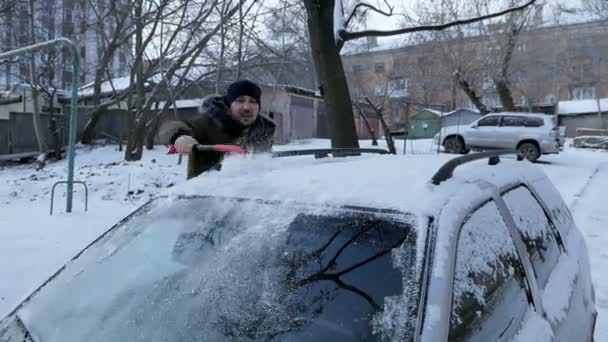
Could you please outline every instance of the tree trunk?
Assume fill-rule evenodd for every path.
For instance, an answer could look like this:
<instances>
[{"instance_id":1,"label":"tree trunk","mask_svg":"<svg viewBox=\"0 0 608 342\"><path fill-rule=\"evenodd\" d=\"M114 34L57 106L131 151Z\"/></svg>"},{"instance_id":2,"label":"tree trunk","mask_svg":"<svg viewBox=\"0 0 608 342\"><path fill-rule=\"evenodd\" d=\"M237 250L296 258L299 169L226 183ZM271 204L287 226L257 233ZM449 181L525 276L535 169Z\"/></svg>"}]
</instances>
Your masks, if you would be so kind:
<instances>
[{"instance_id":1,"label":"tree trunk","mask_svg":"<svg viewBox=\"0 0 608 342\"><path fill-rule=\"evenodd\" d=\"M104 63L104 58L96 70L93 91L93 108L90 114L90 118L88 120L86 124L80 141L84 144L89 144L93 141L94 129L99 120L101 116L102 111L97 108L100 104L101 87L105 68Z\"/></svg>"},{"instance_id":2,"label":"tree trunk","mask_svg":"<svg viewBox=\"0 0 608 342\"><path fill-rule=\"evenodd\" d=\"M491 111L486 105L482 103L480 98L475 91L459 72L455 72L455 78L458 85L463 91L482 115L490 113Z\"/></svg>"},{"instance_id":3,"label":"tree trunk","mask_svg":"<svg viewBox=\"0 0 608 342\"><path fill-rule=\"evenodd\" d=\"M52 141L51 140L52 145L53 153L52 157L56 160L62 160L62 142L60 138L59 131L57 124L57 117L54 112L53 109L54 96L48 96L48 107L52 109L49 114L49 130Z\"/></svg>"},{"instance_id":4,"label":"tree trunk","mask_svg":"<svg viewBox=\"0 0 608 342\"><path fill-rule=\"evenodd\" d=\"M32 111L33 115L33 124L38 146L39 153L47 153L48 149L43 132L41 123L39 109L40 111L36 79L36 71L35 54L33 51L30 55L30 61L29 66L31 90L33 109ZM36 41L34 21L35 23L35 11L34 0L29 0L29 27L30 43L35 45Z\"/></svg>"},{"instance_id":5,"label":"tree trunk","mask_svg":"<svg viewBox=\"0 0 608 342\"><path fill-rule=\"evenodd\" d=\"M160 116L156 115L155 116L146 134L146 149L150 150L154 149L154 140L158 131L160 124Z\"/></svg>"},{"instance_id":6,"label":"tree trunk","mask_svg":"<svg viewBox=\"0 0 608 342\"><path fill-rule=\"evenodd\" d=\"M243 4L239 4L239 35L238 39L237 58L237 66L236 75L235 79L240 79L242 70L243 50L244 25L243 8L242 10Z\"/></svg>"},{"instance_id":7,"label":"tree trunk","mask_svg":"<svg viewBox=\"0 0 608 342\"><path fill-rule=\"evenodd\" d=\"M140 160L143 154L143 150L145 134L145 125L146 119L143 115L139 115L134 121L131 128L125 151L125 161L135 161Z\"/></svg>"},{"instance_id":8,"label":"tree trunk","mask_svg":"<svg viewBox=\"0 0 608 342\"><path fill-rule=\"evenodd\" d=\"M313 59L322 95L326 104L332 148L355 148L359 147L351 100L341 58L333 34L333 12L335 0L316 1L312 0L305 0L304 3L306 8L308 28Z\"/></svg>"},{"instance_id":9,"label":"tree trunk","mask_svg":"<svg viewBox=\"0 0 608 342\"><path fill-rule=\"evenodd\" d=\"M500 76L494 79L495 87L497 91L501 104L503 108L503 111L512 112L516 110L514 102L510 88L507 80L503 77Z\"/></svg>"},{"instance_id":10,"label":"tree trunk","mask_svg":"<svg viewBox=\"0 0 608 342\"><path fill-rule=\"evenodd\" d=\"M510 65L511 65L513 55L518 38L523 26L519 26L521 27L515 28L508 33L509 35L507 40L503 58L501 62L500 69L497 76L493 80L501 103L504 111L508 111L510 112L515 111L515 106L511 90L510 90L508 77Z\"/></svg>"},{"instance_id":11,"label":"tree trunk","mask_svg":"<svg viewBox=\"0 0 608 342\"><path fill-rule=\"evenodd\" d=\"M221 86L222 68L224 63L225 45L225 40L226 32L225 23L222 22L220 28L220 53L219 60L217 64L216 79L215 90L216 94L219 94L221 90ZM221 9L220 17L223 18L226 10L226 3L223 3Z\"/></svg>"},{"instance_id":12,"label":"tree trunk","mask_svg":"<svg viewBox=\"0 0 608 342\"><path fill-rule=\"evenodd\" d=\"M365 99L369 106L374 109L375 112L382 127L389 152L392 154L397 154L395 145L393 137L389 128L384 119L381 107L378 106L371 101L369 97L366 97Z\"/></svg>"},{"instance_id":13,"label":"tree trunk","mask_svg":"<svg viewBox=\"0 0 608 342\"><path fill-rule=\"evenodd\" d=\"M361 118L362 118L367 129L372 139L372 145L374 146L378 146L378 143L375 131L374 131L365 114L361 111L360 110L359 114Z\"/></svg>"},{"instance_id":14,"label":"tree trunk","mask_svg":"<svg viewBox=\"0 0 608 342\"><path fill-rule=\"evenodd\" d=\"M140 160L143 154L143 150L145 131L146 116L144 111L141 111L145 103L145 94L143 52L143 28L144 30L143 19L141 18L142 10L142 0L140 0L135 4L134 15L136 27L136 39L135 54L138 59L134 64L135 80L135 104L133 109L134 115L134 120L131 127L125 152L125 161L135 161Z\"/></svg>"}]
</instances>

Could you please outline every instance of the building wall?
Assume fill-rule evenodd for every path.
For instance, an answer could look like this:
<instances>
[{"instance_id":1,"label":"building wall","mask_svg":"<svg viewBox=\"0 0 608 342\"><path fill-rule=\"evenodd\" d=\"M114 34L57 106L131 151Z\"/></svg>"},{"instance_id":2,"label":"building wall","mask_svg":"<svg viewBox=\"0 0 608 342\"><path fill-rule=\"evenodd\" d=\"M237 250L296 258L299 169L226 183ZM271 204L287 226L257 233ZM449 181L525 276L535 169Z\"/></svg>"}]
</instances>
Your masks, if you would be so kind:
<instances>
[{"instance_id":1,"label":"building wall","mask_svg":"<svg viewBox=\"0 0 608 342\"><path fill-rule=\"evenodd\" d=\"M0 104L0 120L8 120L10 115L10 112L19 112L24 110L23 104L22 100L18 102L5 104Z\"/></svg>"},{"instance_id":2,"label":"building wall","mask_svg":"<svg viewBox=\"0 0 608 342\"><path fill-rule=\"evenodd\" d=\"M471 61L490 45L487 37L474 37L456 41L433 42L396 49L343 55L343 61L352 98L370 96L378 103L384 103L391 114L389 120L394 127L401 125L416 111L425 107L449 111L459 107L472 108L470 101L455 83L453 76L454 72L446 61L444 52L462 48L464 56L470 55ZM608 44L608 23L603 21L565 26L530 29L523 33L516 48L510 70L511 88L515 102L522 108L550 104L558 101L608 95ZM484 95L483 102L491 107L499 105L498 98L493 87L486 85L479 79L472 82L477 92ZM406 84L406 91L390 91L398 87L399 82Z\"/></svg>"},{"instance_id":3,"label":"building wall","mask_svg":"<svg viewBox=\"0 0 608 342\"><path fill-rule=\"evenodd\" d=\"M576 136L576 130L579 128L589 128L604 129L608 129L608 113L602 113L601 117L596 113L592 114L581 115L571 116L565 116L563 115L559 116L559 123L566 127L566 136L571 138Z\"/></svg>"}]
</instances>

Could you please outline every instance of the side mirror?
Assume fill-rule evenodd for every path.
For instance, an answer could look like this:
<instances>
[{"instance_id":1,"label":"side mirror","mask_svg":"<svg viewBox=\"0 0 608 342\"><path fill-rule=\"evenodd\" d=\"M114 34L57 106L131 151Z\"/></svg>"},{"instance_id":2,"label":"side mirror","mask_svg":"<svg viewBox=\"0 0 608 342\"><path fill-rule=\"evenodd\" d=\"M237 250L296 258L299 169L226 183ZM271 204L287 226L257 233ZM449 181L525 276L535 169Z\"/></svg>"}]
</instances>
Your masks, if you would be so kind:
<instances>
[{"instance_id":1,"label":"side mirror","mask_svg":"<svg viewBox=\"0 0 608 342\"><path fill-rule=\"evenodd\" d=\"M478 124L477 123L473 123L470 127L474 129L478 128Z\"/></svg>"}]
</instances>

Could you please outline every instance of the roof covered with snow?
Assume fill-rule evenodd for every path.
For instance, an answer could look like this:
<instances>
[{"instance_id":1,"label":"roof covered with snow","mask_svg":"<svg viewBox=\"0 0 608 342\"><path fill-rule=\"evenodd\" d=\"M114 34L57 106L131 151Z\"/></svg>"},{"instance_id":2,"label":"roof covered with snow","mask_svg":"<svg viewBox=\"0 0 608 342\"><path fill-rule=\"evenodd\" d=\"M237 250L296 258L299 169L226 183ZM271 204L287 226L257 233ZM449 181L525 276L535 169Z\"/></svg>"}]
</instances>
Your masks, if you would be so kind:
<instances>
[{"instance_id":1,"label":"roof covered with snow","mask_svg":"<svg viewBox=\"0 0 608 342\"><path fill-rule=\"evenodd\" d=\"M457 113L463 113L465 112L473 114L480 115L481 117L481 113L477 111L470 109L464 108L460 108L458 109L457 109L447 113L443 113L442 115L443 117L450 116Z\"/></svg>"},{"instance_id":2,"label":"roof covered with snow","mask_svg":"<svg viewBox=\"0 0 608 342\"><path fill-rule=\"evenodd\" d=\"M230 157L225 161L221 172L213 172L184 183L169 192L173 195L206 195L270 200L339 206L348 205L392 209L415 213L429 213L430 208L440 210L441 204L456 193L462 192L464 184L481 178L496 184L502 184L511 180L535 174L537 167L527 162L511 161L505 158L498 166L488 166L486 160L472 162L456 170L455 177L435 187L429 183L432 176L444 163L454 157L449 155L381 155L365 155L360 157L355 157L317 160L310 156L282 158L272 158L268 156L242 157ZM377 170L382 170L382 176L377 176Z\"/></svg>"},{"instance_id":3,"label":"roof covered with snow","mask_svg":"<svg viewBox=\"0 0 608 342\"><path fill-rule=\"evenodd\" d=\"M176 100L174 104L171 105L167 108L171 109L178 108L178 109L189 108L196 108L200 107L204 99L205 98L198 98L194 99L188 99ZM159 102L159 108L163 108L165 104L164 100L163 102Z\"/></svg>"},{"instance_id":4,"label":"roof covered with snow","mask_svg":"<svg viewBox=\"0 0 608 342\"><path fill-rule=\"evenodd\" d=\"M562 101L559 102L557 108L557 113L560 115L575 115L597 113L599 108L599 111L604 112L608 111L608 98L604 98L599 100L595 99L582 100Z\"/></svg>"},{"instance_id":5,"label":"roof covered with snow","mask_svg":"<svg viewBox=\"0 0 608 342\"><path fill-rule=\"evenodd\" d=\"M103 81L101 85L101 94L105 94L109 93L118 92L128 89L130 85L130 76L123 76L125 77L120 77L109 80ZM92 96L94 93L94 81L79 88L78 96Z\"/></svg>"}]
</instances>

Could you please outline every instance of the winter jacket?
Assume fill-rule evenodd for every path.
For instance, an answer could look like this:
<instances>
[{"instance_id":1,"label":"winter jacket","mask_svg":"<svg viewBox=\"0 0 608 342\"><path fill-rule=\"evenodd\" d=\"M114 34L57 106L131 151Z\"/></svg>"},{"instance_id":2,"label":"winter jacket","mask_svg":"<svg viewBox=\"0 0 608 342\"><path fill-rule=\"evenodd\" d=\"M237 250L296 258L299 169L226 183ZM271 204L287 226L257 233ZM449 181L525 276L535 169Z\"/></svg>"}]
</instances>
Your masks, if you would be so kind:
<instances>
[{"instance_id":1,"label":"winter jacket","mask_svg":"<svg viewBox=\"0 0 608 342\"><path fill-rule=\"evenodd\" d=\"M272 139L277 126L270 120L259 114L253 125L246 127L232 117L224 98L217 96L211 96L204 99L200 109L200 115L187 121L173 121L167 122L159 129L159 137L162 144L173 144L179 136L187 135L191 136L201 144L207 145L222 144L237 144L254 153L265 152L271 152L272 146ZM192 154L189 163L188 179L201 173L218 166L222 159L222 154L215 152L200 152ZM197 160L196 165L192 165L192 160Z\"/></svg>"}]
</instances>

